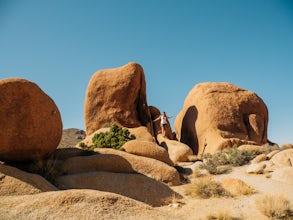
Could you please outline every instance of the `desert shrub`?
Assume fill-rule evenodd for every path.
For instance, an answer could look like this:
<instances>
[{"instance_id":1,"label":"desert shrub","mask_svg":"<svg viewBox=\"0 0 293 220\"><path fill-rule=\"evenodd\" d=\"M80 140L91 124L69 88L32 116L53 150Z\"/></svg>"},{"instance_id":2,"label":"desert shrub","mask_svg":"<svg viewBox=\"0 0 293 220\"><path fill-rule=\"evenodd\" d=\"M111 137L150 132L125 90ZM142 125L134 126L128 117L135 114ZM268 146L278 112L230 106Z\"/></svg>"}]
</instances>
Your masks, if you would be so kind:
<instances>
[{"instance_id":1,"label":"desert shrub","mask_svg":"<svg viewBox=\"0 0 293 220\"><path fill-rule=\"evenodd\" d=\"M219 164L219 162L211 156L212 157L207 157L204 161L204 162L201 168L205 169L211 174L216 175L221 174L228 173L232 170L231 166L223 165Z\"/></svg>"},{"instance_id":2,"label":"desert shrub","mask_svg":"<svg viewBox=\"0 0 293 220\"><path fill-rule=\"evenodd\" d=\"M206 177L201 177L196 179L195 182L192 183L186 186L186 194L192 196L207 199L207 198L216 197L225 197L230 196L228 192L221 186L221 184L215 181L209 176L204 176Z\"/></svg>"},{"instance_id":3,"label":"desert shrub","mask_svg":"<svg viewBox=\"0 0 293 220\"><path fill-rule=\"evenodd\" d=\"M255 152L243 150L239 150L236 146L232 146L234 147L224 149L223 151L215 154L213 154L207 153L202 156L204 163L203 168L208 170L210 174L222 174L231 171L231 167L230 169L229 166L223 167L223 165L237 166L241 166L247 164L257 155Z\"/></svg>"},{"instance_id":4,"label":"desert shrub","mask_svg":"<svg viewBox=\"0 0 293 220\"><path fill-rule=\"evenodd\" d=\"M101 132L94 135L92 139L93 143L93 145L89 146L81 142L79 146L83 148L112 148L116 149L121 150L122 147L127 141L136 139L136 137L132 134L130 134L129 130L126 128L120 128L118 125L114 124L111 127L109 132Z\"/></svg>"},{"instance_id":5,"label":"desert shrub","mask_svg":"<svg viewBox=\"0 0 293 220\"><path fill-rule=\"evenodd\" d=\"M84 142L80 142L79 145L81 148L87 148L88 147Z\"/></svg>"},{"instance_id":6,"label":"desert shrub","mask_svg":"<svg viewBox=\"0 0 293 220\"><path fill-rule=\"evenodd\" d=\"M255 191L252 187L241 180L239 179L229 178L225 178L227 179L222 180L222 185L224 189L225 189L233 195L237 196L240 195L250 195L254 193L255 193Z\"/></svg>"},{"instance_id":7,"label":"desert shrub","mask_svg":"<svg viewBox=\"0 0 293 220\"><path fill-rule=\"evenodd\" d=\"M282 196L278 195L264 195L259 197L255 200L255 202L257 207L259 211L260 211L266 216L271 219L293 219L293 213L291 209L290 211L290 202Z\"/></svg>"},{"instance_id":8,"label":"desert shrub","mask_svg":"<svg viewBox=\"0 0 293 220\"><path fill-rule=\"evenodd\" d=\"M39 159L35 161L30 165L29 170L29 171L40 175L49 181L49 182L54 183L55 179L62 174L61 173L61 172L58 165L57 164L57 160L52 157L50 157L46 159Z\"/></svg>"},{"instance_id":9,"label":"desert shrub","mask_svg":"<svg viewBox=\"0 0 293 220\"><path fill-rule=\"evenodd\" d=\"M206 219L211 220L232 220L234 219L231 215L227 210L223 210L225 211L220 211L216 213L211 213L207 215Z\"/></svg>"}]
</instances>

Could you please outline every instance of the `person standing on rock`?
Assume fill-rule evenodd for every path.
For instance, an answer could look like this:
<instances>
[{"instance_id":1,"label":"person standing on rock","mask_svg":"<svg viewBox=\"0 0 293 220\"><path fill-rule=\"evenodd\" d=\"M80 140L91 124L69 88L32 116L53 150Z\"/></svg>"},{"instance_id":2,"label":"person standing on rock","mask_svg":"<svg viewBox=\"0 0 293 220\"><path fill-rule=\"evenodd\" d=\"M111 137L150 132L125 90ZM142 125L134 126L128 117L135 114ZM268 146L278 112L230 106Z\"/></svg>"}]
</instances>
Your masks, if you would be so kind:
<instances>
[{"instance_id":1,"label":"person standing on rock","mask_svg":"<svg viewBox=\"0 0 293 220\"><path fill-rule=\"evenodd\" d=\"M172 118L172 116L167 116L165 112L162 113L162 114L155 119L153 121L155 122L159 120L160 120L161 131L164 138L165 136L166 138L166 133L167 119Z\"/></svg>"}]
</instances>

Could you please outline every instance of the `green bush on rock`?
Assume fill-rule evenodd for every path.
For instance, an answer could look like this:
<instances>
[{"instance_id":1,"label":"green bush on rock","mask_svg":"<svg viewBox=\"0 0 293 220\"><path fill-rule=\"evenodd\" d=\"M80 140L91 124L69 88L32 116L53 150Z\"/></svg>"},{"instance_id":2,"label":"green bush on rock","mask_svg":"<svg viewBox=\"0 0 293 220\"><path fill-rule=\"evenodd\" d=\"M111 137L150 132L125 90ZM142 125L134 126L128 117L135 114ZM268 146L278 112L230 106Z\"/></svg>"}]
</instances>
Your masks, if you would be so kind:
<instances>
[{"instance_id":1,"label":"green bush on rock","mask_svg":"<svg viewBox=\"0 0 293 220\"><path fill-rule=\"evenodd\" d=\"M97 148L111 148L121 150L123 145L127 142L127 141L136 139L135 135L131 134L127 128L121 128L115 124L113 124L110 129L110 132L103 132L95 134L92 140L94 145L88 146L82 142L79 146L83 148L88 148L92 149Z\"/></svg>"},{"instance_id":2,"label":"green bush on rock","mask_svg":"<svg viewBox=\"0 0 293 220\"><path fill-rule=\"evenodd\" d=\"M221 152L214 154L213 155L208 153L204 154L202 158L203 158L204 163L203 168L209 170L207 171L211 174L221 174L229 172L232 169L227 166L241 166L249 163L253 158L257 156L257 153L252 151L240 150L236 147L238 146L234 146L230 148L227 148Z\"/></svg>"}]
</instances>

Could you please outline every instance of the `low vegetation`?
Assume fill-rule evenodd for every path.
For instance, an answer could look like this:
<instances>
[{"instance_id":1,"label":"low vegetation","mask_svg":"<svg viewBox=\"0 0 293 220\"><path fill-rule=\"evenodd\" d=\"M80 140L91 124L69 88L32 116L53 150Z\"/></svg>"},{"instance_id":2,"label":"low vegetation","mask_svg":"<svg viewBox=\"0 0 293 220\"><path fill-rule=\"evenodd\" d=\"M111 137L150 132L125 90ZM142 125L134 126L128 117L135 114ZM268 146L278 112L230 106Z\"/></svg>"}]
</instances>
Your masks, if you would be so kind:
<instances>
[{"instance_id":1,"label":"low vegetation","mask_svg":"<svg viewBox=\"0 0 293 220\"><path fill-rule=\"evenodd\" d=\"M209 220L232 220L234 219L228 211L221 211L217 213L212 213L207 215L206 219Z\"/></svg>"},{"instance_id":2,"label":"low vegetation","mask_svg":"<svg viewBox=\"0 0 293 220\"><path fill-rule=\"evenodd\" d=\"M278 195L264 195L259 197L255 200L255 202L257 207L259 211L260 211L266 216L271 219L293 219L293 213L291 209L290 208L290 202L282 196Z\"/></svg>"},{"instance_id":3,"label":"low vegetation","mask_svg":"<svg viewBox=\"0 0 293 220\"><path fill-rule=\"evenodd\" d=\"M234 196L249 195L250 195L256 192L254 188L253 188L249 185L242 181L243 180L232 178L227 178L223 180L221 182L224 189L225 189Z\"/></svg>"},{"instance_id":4,"label":"low vegetation","mask_svg":"<svg viewBox=\"0 0 293 220\"><path fill-rule=\"evenodd\" d=\"M111 127L109 132L102 132L95 134L92 140L94 145L88 146L82 142L81 142L79 146L83 148L91 149L98 148L111 148L121 150L123 145L128 141L136 139L135 135L131 134L127 128L120 128L118 125L114 124Z\"/></svg>"},{"instance_id":5,"label":"low vegetation","mask_svg":"<svg viewBox=\"0 0 293 220\"><path fill-rule=\"evenodd\" d=\"M208 170L210 174L221 174L226 173L231 171L231 166L241 166L249 163L253 158L257 156L257 153L253 151L241 150L238 149L237 146L233 146L235 147L228 148L224 150L221 152L215 154L211 154L207 153L202 156L203 160L204 163L202 168Z\"/></svg>"},{"instance_id":6,"label":"low vegetation","mask_svg":"<svg viewBox=\"0 0 293 220\"><path fill-rule=\"evenodd\" d=\"M205 176L203 177L197 178L195 181L187 186L186 187L186 194L191 196L206 199L213 197L227 197L231 195L221 186L221 184L213 180L211 176Z\"/></svg>"},{"instance_id":7,"label":"low vegetation","mask_svg":"<svg viewBox=\"0 0 293 220\"><path fill-rule=\"evenodd\" d=\"M54 183L55 179L60 175L61 175L61 172L58 165L57 164L57 160L52 157L50 157L46 159L40 159L33 162L29 168L29 171L40 175L49 181L49 182Z\"/></svg>"}]
</instances>

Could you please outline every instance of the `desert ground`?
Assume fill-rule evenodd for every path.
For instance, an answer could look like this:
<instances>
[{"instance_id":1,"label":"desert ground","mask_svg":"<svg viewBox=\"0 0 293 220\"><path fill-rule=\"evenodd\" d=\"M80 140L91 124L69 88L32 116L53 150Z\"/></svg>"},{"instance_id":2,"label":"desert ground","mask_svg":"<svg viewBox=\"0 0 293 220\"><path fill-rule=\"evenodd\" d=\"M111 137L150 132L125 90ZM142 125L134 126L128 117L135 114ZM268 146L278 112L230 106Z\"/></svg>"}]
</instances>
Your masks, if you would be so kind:
<instances>
[{"instance_id":1,"label":"desert ground","mask_svg":"<svg viewBox=\"0 0 293 220\"><path fill-rule=\"evenodd\" d=\"M213 175L212 178L217 181L220 181L226 178L235 178L243 181L255 189L256 192L251 195L246 196L244 195L231 198L212 198L206 199L192 198L189 196L185 195L185 191L191 183L178 186L172 187L173 190L184 196L182 200L174 201L175 204L167 206L156 208L155 209L159 210L163 213L169 215L170 219L184 219L188 220L197 219L209 219L209 216L216 216L221 213L234 219L253 219L264 220L269 218L264 215L257 209L255 201L257 198L263 195L283 196L290 201L292 208L293 200L293 185L286 184L269 178L264 174L246 174L247 165L239 167L234 167L231 173L219 175ZM190 179L190 182L194 181L196 177Z\"/></svg>"}]
</instances>

